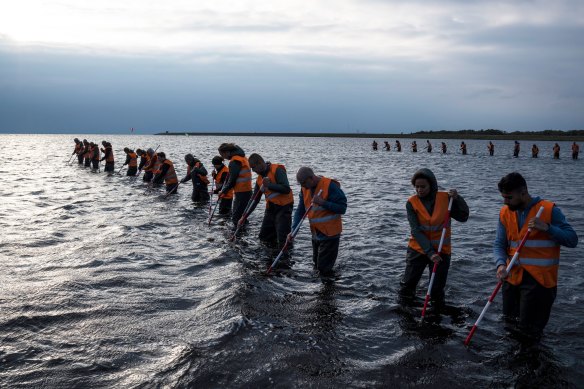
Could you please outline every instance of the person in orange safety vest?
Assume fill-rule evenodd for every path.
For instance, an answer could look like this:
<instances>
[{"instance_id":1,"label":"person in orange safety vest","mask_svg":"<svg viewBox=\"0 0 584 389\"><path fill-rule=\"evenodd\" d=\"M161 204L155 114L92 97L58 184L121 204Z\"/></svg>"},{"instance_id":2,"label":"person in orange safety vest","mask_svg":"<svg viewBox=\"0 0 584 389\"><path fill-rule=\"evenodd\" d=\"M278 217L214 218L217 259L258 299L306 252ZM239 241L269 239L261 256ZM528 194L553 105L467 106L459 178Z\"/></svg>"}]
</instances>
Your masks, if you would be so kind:
<instances>
[{"instance_id":1,"label":"person in orange safety vest","mask_svg":"<svg viewBox=\"0 0 584 389\"><path fill-rule=\"evenodd\" d=\"M407 216L411 233L406 254L406 267L400 283L400 295L404 301L412 300L415 296L416 288L425 270L431 275L434 263L438 263L434 283L430 292L433 310L437 313L444 306L446 282L451 258L451 233L450 224L448 223L442 251L439 255L438 249L447 213L449 200L452 196L453 203L450 215L452 219L462 222L467 222L469 215L469 208L464 200L454 188L447 192L439 191L437 181L433 172L429 169L424 168L415 172L411 179L416 194L411 196L406 203Z\"/></svg>"},{"instance_id":2,"label":"person in orange safety vest","mask_svg":"<svg viewBox=\"0 0 584 389\"><path fill-rule=\"evenodd\" d=\"M541 336L550 316L552 306L557 293L558 273L560 258L560 246L576 247L578 238L573 228L569 225L560 209L553 202L530 196L525 179L518 173L514 172L507 175L497 184L505 205L500 209L499 220L493 251L495 257L496 273L498 278L504 280L502 288L503 298L503 315L508 324L517 327L521 334L532 340L538 340ZM517 263L507 275L506 268L515 251L528 228L532 230L519 255ZM535 217L538 211L543 206L544 210L539 219Z\"/></svg>"},{"instance_id":3,"label":"person in orange safety vest","mask_svg":"<svg viewBox=\"0 0 584 389\"><path fill-rule=\"evenodd\" d=\"M185 177L181 181L182 184L190 180L192 181L193 187L191 198L193 202L201 202L208 201L210 196L209 197L208 185L210 182L207 177L208 173L206 169L199 159L195 158L192 154L188 154L184 157L187 164L187 172Z\"/></svg>"},{"instance_id":4,"label":"person in orange safety vest","mask_svg":"<svg viewBox=\"0 0 584 389\"><path fill-rule=\"evenodd\" d=\"M233 143L224 143L219 146L218 151L221 157L230 161L228 166L229 172L229 179L223 186L219 194L221 196L223 196L232 189L234 190L234 197L232 213L232 221L235 229L251 198L252 194L252 175L251 168L243 150L238 146Z\"/></svg>"},{"instance_id":5,"label":"person in orange safety vest","mask_svg":"<svg viewBox=\"0 0 584 389\"><path fill-rule=\"evenodd\" d=\"M312 235L313 260L315 269L317 269L322 277L328 278L333 275L333 267L337 259L342 227L342 216L347 210L347 199L338 182L327 177L315 175L312 169L308 167L301 167L296 174L296 178L302 189L299 195L299 203L294 214L292 230L297 227L310 205L314 204L307 216L309 222ZM291 233L288 238L292 239Z\"/></svg>"},{"instance_id":6,"label":"person in orange safety vest","mask_svg":"<svg viewBox=\"0 0 584 389\"><path fill-rule=\"evenodd\" d=\"M259 234L259 240L280 249L284 246L287 237L291 230L292 214L294 202L293 194L288 181L286 169L284 165L267 162L258 154L250 154L249 162L252 169L257 175L254 191L252 198L261 190L264 194L266 202L266 206L262 223ZM253 202L249 212L251 214L261 199L259 194L254 202Z\"/></svg>"},{"instance_id":7,"label":"person in orange safety vest","mask_svg":"<svg viewBox=\"0 0 584 389\"><path fill-rule=\"evenodd\" d=\"M214 167L214 170L212 174L213 179L215 182L215 188L213 191L214 194L219 194L224 185L227 181L229 176L228 168L223 164L223 158L220 156L216 156L212 159L212 163ZM224 194L222 198L218 200L219 202L219 215L225 215L231 213L232 205L234 195L234 191L235 190L231 189Z\"/></svg>"},{"instance_id":8,"label":"person in orange safety vest","mask_svg":"<svg viewBox=\"0 0 584 389\"><path fill-rule=\"evenodd\" d=\"M163 179L166 186L166 190L167 194L171 194L176 193L178 185L178 178L173 164L166 156L164 152L158 152L157 154L159 165L158 171L152 180L153 184L160 185Z\"/></svg>"},{"instance_id":9,"label":"person in orange safety vest","mask_svg":"<svg viewBox=\"0 0 584 389\"><path fill-rule=\"evenodd\" d=\"M127 174L125 175L130 176L135 176L137 172L137 155L133 150L126 147L125 149L124 147L124 151L126 154L126 159L123 165L123 166L128 165Z\"/></svg>"}]
</instances>

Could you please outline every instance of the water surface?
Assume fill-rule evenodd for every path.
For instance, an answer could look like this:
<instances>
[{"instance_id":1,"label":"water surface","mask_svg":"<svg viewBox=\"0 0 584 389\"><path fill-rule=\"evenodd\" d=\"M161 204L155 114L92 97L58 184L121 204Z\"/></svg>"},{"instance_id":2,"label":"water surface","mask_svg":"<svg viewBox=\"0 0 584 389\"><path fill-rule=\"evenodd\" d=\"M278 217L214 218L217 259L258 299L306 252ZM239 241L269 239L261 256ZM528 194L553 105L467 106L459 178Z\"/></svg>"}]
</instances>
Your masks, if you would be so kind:
<instances>
[{"instance_id":1,"label":"water surface","mask_svg":"<svg viewBox=\"0 0 584 389\"><path fill-rule=\"evenodd\" d=\"M275 254L257 242L262 206L252 215L248 232L235 246L227 243L228 225L219 219L209 228L206 223L207 207L192 205L189 185L181 185L178 195L164 201L161 190L145 194L143 182L128 177L94 172L67 161L74 146L71 135L2 135L0 230L0 387L145 387L172 386L215 387L385 387L389 386L484 387L534 386L575 387L584 385L584 328L582 248L563 249L558 296L540 349L521 351L518 342L503 330L499 296L467 350L462 343L496 283L491 252L501 200L495 184L507 172L520 171L527 179L531 193L556 201L580 236L584 226L582 162L569 159L569 142L562 143L563 159L551 159L552 142L539 142L540 159L529 158L527 150L532 143L524 142L521 158L512 158L512 141L496 141L496 156L487 156L486 141L468 141L467 157L455 152L459 141L449 140L449 154L431 153L371 151L371 139L230 137L78 136L98 143L107 138L114 146L117 170L123 161L123 147L157 147L175 162L179 175L185 173L184 154L191 152L209 167L218 145L228 140L240 144L247 153L258 152L267 159L287 166L291 183L299 166L313 166L316 172L340 180L349 202L334 283L323 283L312 268L308 226L303 227L294 250L292 269L267 278L264 271ZM447 289L448 312L421 324L419 307L401 307L396 297L405 257L408 233L404 203L413 192L409 179L420 166L433 169L443 189L456 188L472 208L469 222L453 224L453 254ZM419 286L420 299L425 293L426 279ZM294 182L295 199L300 189Z\"/></svg>"}]
</instances>

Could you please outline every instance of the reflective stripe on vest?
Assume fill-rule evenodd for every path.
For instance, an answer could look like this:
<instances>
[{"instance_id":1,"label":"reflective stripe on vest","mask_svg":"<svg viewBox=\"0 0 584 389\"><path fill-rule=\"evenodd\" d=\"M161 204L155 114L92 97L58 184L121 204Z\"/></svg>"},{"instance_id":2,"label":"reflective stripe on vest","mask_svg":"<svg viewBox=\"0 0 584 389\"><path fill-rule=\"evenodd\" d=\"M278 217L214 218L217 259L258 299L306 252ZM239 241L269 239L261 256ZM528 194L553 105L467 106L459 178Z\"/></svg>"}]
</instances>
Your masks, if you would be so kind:
<instances>
[{"instance_id":1,"label":"reflective stripe on vest","mask_svg":"<svg viewBox=\"0 0 584 389\"><path fill-rule=\"evenodd\" d=\"M237 155L231 157L231 161L237 161L241 164L241 168L234 187L234 192L238 193L239 192L247 192L252 190L251 182L252 178L251 169L247 158Z\"/></svg>"},{"instance_id":2,"label":"reflective stripe on vest","mask_svg":"<svg viewBox=\"0 0 584 389\"><path fill-rule=\"evenodd\" d=\"M557 285L558 270L560 255L560 247L557 243L550 239L550 235L546 232L533 230L527 239L519 255L518 262L511 270L507 280L510 284L515 285L521 284L523 276L523 271L527 271L538 283L547 288L553 287ZM502 207L500 214L500 221L505 228L508 245L507 253L509 259L513 256L520 241L527 232L529 220L535 217L537 212L542 205L545 208L539 220L550 224L554 203L541 199L538 203L533 205L528 214L525 222L520 231L518 228L517 212L509 210L507 206Z\"/></svg>"},{"instance_id":3,"label":"reflective stripe on vest","mask_svg":"<svg viewBox=\"0 0 584 389\"><path fill-rule=\"evenodd\" d=\"M432 215L430 215L418 196L414 195L407 200L412 206L417 216L420 229L430 242L436 252L439 246L445 219L448 211L448 201L449 203L448 193L444 192L437 192L433 211ZM442 253L451 255L451 243L450 239L451 233L450 225L448 223L442 249ZM412 249L422 254L426 254L422 248L411 234L408 245Z\"/></svg>"},{"instance_id":4,"label":"reflective stripe on vest","mask_svg":"<svg viewBox=\"0 0 584 389\"><path fill-rule=\"evenodd\" d=\"M518 262L522 265L527 265L544 267L548 266L559 265L560 259L558 258L554 259L550 259L528 258L520 258Z\"/></svg>"},{"instance_id":5,"label":"reflective stripe on vest","mask_svg":"<svg viewBox=\"0 0 584 389\"><path fill-rule=\"evenodd\" d=\"M293 195L291 190L287 194L271 191L267 188L265 188L266 207L268 207L268 202L278 205L282 206L284 205L293 204L294 200ZM270 163L268 166L268 171L267 176L272 183L277 183L276 176L276 170L279 168L283 169L285 173L286 171L284 165ZM258 174L256 182L259 187L261 187L263 183L263 176L259 175Z\"/></svg>"},{"instance_id":6,"label":"reflective stripe on vest","mask_svg":"<svg viewBox=\"0 0 584 389\"><path fill-rule=\"evenodd\" d=\"M342 220L341 215L335 213L315 204L314 206L307 215L313 235L319 232L327 236L335 236L341 234L342 230ZM321 176L319 181L313 192L302 187L303 201L307 211L312 202L313 193L318 193L322 190L320 197L326 201L329 195L329 190L332 180L329 178Z\"/></svg>"},{"instance_id":7,"label":"reflective stripe on vest","mask_svg":"<svg viewBox=\"0 0 584 389\"><path fill-rule=\"evenodd\" d=\"M558 246L556 242L552 240L528 240L524 243L524 247L540 247L540 248L544 247L546 248ZM519 246L520 242L518 241L510 241L509 244L511 248L516 248Z\"/></svg>"}]
</instances>

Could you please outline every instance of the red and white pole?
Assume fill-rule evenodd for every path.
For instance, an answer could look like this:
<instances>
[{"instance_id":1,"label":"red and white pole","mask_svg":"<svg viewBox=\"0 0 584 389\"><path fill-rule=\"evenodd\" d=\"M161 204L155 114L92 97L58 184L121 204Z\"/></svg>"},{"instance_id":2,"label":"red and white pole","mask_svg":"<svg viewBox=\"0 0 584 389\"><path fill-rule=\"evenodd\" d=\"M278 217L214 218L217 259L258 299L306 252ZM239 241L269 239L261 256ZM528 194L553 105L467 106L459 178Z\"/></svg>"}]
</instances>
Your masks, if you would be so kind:
<instances>
[{"instance_id":1,"label":"red and white pole","mask_svg":"<svg viewBox=\"0 0 584 389\"><path fill-rule=\"evenodd\" d=\"M441 236L438 249L437 254L440 255L442 251L444 241L448 227L450 223L450 214L453 202L453 197L450 197L449 201L448 208L444 222ZM439 262L435 262L433 268L428 288L423 307L422 314L422 319L424 319L427 307L431 295L431 291L434 282L437 269Z\"/></svg>"}]
</instances>

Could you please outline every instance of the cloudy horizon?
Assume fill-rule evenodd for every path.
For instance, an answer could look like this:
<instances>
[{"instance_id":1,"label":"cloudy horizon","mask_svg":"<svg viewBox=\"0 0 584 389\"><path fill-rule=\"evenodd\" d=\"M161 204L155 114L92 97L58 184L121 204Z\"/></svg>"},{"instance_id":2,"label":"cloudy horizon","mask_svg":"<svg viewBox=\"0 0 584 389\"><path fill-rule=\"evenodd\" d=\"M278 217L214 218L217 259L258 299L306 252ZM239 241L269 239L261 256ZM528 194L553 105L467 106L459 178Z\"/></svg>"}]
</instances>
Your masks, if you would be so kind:
<instances>
[{"instance_id":1,"label":"cloudy horizon","mask_svg":"<svg viewBox=\"0 0 584 389\"><path fill-rule=\"evenodd\" d=\"M424 130L499 129L508 131L569 130L584 128L584 49L584 4L577 1L468 1L404 2L379 0L281 1L276 4L249 0L235 3L221 0L193 2L174 0L158 4L130 0L78 1L23 0L0 5L0 132L126 133L132 126L139 134L167 131L306 132L363 132L398 133Z\"/></svg>"}]
</instances>

